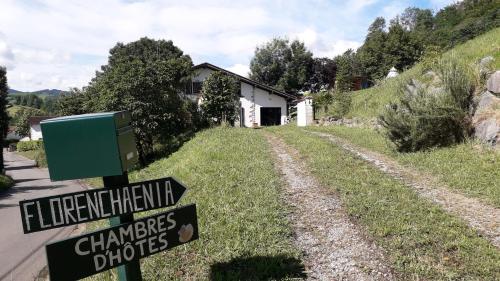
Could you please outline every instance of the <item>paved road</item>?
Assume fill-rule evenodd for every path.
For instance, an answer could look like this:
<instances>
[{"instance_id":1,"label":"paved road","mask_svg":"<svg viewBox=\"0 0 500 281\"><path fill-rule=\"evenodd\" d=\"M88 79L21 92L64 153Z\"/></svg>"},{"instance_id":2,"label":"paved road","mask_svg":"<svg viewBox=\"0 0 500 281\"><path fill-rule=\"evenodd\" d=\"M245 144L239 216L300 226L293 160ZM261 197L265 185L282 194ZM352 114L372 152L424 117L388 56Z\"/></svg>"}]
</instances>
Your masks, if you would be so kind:
<instances>
[{"instance_id":1,"label":"paved road","mask_svg":"<svg viewBox=\"0 0 500 281\"><path fill-rule=\"evenodd\" d=\"M75 181L50 182L47 169L39 169L34 166L34 161L10 152L4 152L6 168L6 173L12 177L15 181L15 185L11 190L0 193L0 280L4 281L11 280L33 280L38 273L46 264L45 250L44 246L47 242L60 239L68 236L75 228L74 226L63 228L49 230L30 234L23 234L21 219L18 202L21 200L78 191L85 189Z\"/></svg>"}]
</instances>

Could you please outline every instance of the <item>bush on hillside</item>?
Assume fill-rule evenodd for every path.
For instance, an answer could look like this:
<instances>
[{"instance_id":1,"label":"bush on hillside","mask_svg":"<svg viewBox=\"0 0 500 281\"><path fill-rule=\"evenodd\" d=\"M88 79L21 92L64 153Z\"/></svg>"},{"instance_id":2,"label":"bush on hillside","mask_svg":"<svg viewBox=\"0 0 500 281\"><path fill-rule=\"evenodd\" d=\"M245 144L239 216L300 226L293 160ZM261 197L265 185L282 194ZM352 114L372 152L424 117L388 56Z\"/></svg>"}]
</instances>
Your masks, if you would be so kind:
<instances>
[{"instance_id":1,"label":"bush on hillside","mask_svg":"<svg viewBox=\"0 0 500 281\"><path fill-rule=\"evenodd\" d=\"M445 146L461 142L471 134L471 127L469 111L474 88L472 76L468 67L457 59L453 58L437 60L433 68L435 72L430 72L421 77L424 82L414 79L407 81L402 81L398 88L400 98L399 102L389 104L379 118L380 123L386 130L387 137L395 144L398 151L403 152L410 152Z\"/></svg>"},{"instance_id":2,"label":"bush on hillside","mask_svg":"<svg viewBox=\"0 0 500 281\"><path fill-rule=\"evenodd\" d=\"M17 151L25 151L38 150L38 149L43 147L43 142L41 141L21 141L17 143Z\"/></svg>"},{"instance_id":3,"label":"bush on hillside","mask_svg":"<svg viewBox=\"0 0 500 281\"><path fill-rule=\"evenodd\" d=\"M352 94L349 92L343 92L334 90L333 92L332 90L332 97L333 101L329 107L328 115L332 116L336 118L341 118L345 116L349 111L351 106L352 100Z\"/></svg>"}]
</instances>

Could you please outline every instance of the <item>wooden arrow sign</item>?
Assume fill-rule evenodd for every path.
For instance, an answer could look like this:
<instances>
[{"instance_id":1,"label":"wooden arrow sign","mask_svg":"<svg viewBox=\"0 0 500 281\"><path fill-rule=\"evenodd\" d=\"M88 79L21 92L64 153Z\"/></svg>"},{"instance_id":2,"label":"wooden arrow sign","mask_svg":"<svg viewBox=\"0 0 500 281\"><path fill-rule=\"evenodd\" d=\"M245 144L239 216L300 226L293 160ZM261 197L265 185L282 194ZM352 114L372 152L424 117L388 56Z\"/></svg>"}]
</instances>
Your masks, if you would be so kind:
<instances>
[{"instance_id":1,"label":"wooden arrow sign","mask_svg":"<svg viewBox=\"0 0 500 281\"><path fill-rule=\"evenodd\" d=\"M109 228L52 243L46 245L46 249L50 280L55 281L77 280L120 265L126 264L185 243L198 239L198 228L196 210L196 206L194 204L171 210Z\"/></svg>"},{"instance_id":2,"label":"wooden arrow sign","mask_svg":"<svg viewBox=\"0 0 500 281\"><path fill-rule=\"evenodd\" d=\"M165 178L129 184L125 186L110 189L108 188L102 188L41 198L19 201L22 219L24 234L77 224L122 215L172 206L178 202L186 191L186 187L181 183L172 177Z\"/></svg>"}]
</instances>

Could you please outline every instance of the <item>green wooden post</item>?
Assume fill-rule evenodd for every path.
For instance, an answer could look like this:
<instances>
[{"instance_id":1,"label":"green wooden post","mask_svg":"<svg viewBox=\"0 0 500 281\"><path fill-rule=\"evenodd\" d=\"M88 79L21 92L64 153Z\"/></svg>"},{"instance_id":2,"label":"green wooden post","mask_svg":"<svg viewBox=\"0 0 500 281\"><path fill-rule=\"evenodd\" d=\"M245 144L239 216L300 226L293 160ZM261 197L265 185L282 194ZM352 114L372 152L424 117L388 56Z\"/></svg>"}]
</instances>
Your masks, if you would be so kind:
<instances>
[{"instance_id":1,"label":"green wooden post","mask_svg":"<svg viewBox=\"0 0 500 281\"><path fill-rule=\"evenodd\" d=\"M142 281L140 266L140 262L141 261L137 260L121 266L117 267L118 276L119 281ZM125 172L121 175L115 176L107 176L103 177L103 184L105 188L114 188L127 185L129 184L128 175L129 173ZM123 223L135 221L134 220L133 214L129 214L110 218L109 220L111 226L115 226Z\"/></svg>"}]
</instances>

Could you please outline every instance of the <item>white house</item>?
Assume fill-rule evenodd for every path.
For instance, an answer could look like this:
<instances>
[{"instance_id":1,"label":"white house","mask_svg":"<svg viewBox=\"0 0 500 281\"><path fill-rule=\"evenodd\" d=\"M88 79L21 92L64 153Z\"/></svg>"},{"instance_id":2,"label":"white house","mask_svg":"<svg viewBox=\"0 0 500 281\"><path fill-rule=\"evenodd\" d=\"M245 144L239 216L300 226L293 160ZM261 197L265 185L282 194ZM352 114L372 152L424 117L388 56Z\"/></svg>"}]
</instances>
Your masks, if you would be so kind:
<instances>
[{"instance_id":1,"label":"white house","mask_svg":"<svg viewBox=\"0 0 500 281\"><path fill-rule=\"evenodd\" d=\"M26 138L21 139L21 141L38 140L43 139L41 130L40 123L43 120L49 119L55 117L43 116L32 116L34 117L29 117L30 133L29 137L24 137Z\"/></svg>"},{"instance_id":2,"label":"white house","mask_svg":"<svg viewBox=\"0 0 500 281\"><path fill-rule=\"evenodd\" d=\"M261 126L282 125L286 123L288 112L288 103L296 99L294 95L283 92L263 84L239 75L208 63L203 63L194 67L195 74L192 80L190 87L187 87L186 96L199 104L202 104L201 95L202 82L214 71L219 71L234 77L240 81L240 113L239 122L240 126L249 127Z\"/></svg>"}]
</instances>

